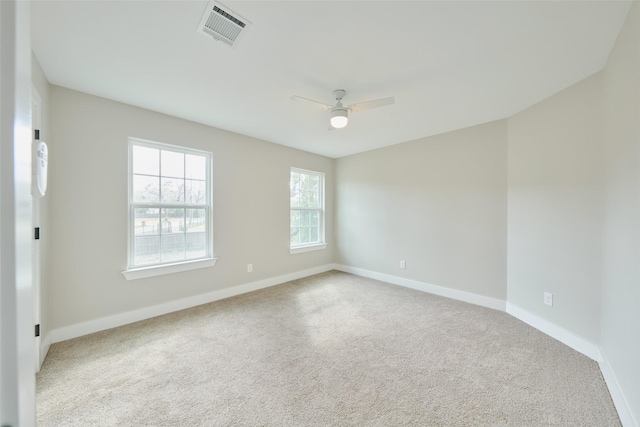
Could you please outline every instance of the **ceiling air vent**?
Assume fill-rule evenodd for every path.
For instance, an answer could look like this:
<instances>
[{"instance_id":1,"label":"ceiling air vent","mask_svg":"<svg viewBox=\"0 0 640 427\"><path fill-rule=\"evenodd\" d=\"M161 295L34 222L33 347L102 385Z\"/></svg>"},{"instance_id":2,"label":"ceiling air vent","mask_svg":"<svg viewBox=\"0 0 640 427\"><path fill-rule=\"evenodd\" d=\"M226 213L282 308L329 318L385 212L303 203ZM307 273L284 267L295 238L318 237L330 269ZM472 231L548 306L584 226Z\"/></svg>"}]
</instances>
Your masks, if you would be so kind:
<instances>
[{"instance_id":1,"label":"ceiling air vent","mask_svg":"<svg viewBox=\"0 0 640 427\"><path fill-rule=\"evenodd\" d=\"M210 1L200 22L199 31L227 44L233 46L237 39L247 30L251 23L225 6L215 1Z\"/></svg>"}]
</instances>

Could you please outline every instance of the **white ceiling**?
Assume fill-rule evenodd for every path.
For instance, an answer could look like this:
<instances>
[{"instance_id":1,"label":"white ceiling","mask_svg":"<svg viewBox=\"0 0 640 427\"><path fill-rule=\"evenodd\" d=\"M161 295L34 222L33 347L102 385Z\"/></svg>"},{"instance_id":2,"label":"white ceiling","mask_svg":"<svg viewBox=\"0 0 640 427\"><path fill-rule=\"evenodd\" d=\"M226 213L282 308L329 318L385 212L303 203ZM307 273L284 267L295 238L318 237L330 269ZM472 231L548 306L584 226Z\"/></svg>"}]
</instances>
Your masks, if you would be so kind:
<instances>
[{"instance_id":1,"label":"white ceiling","mask_svg":"<svg viewBox=\"0 0 640 427\"><path fill-rule=\"evenodd\" d=\"M515 113L602 69L631 5L623 1L221 1L253 24L232 48L196 31L208 1L144 1L32 1L32 48L51 83L269 141L335 158L511 116ZM294 94L333 104L332 90L346 89L345 105L394 95L396 104L351 115L348 127L328 132L328 112L289 98Z\"/></svg>"}]
</instances>

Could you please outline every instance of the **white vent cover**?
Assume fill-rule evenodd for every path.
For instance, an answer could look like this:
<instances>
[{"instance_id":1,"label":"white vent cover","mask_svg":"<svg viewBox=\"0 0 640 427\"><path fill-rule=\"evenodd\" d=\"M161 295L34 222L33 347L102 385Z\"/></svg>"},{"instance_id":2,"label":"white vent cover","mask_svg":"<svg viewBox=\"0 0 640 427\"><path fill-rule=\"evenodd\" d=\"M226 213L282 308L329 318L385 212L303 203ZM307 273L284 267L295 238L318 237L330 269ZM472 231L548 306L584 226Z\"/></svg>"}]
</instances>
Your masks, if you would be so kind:
<instances>
[{"instance_id":1,"label":"white vent cover","mask_svg":"<svg viewBox=\"0 0 640 427\"><path fill-rule=\"evenodd\" d=\"M239 37L243 33L247 30L251 23L225 6L215 1L210 1L200 22L198 31L208 35L231 46L232 46Z\"/></svg>"}]
</instances>

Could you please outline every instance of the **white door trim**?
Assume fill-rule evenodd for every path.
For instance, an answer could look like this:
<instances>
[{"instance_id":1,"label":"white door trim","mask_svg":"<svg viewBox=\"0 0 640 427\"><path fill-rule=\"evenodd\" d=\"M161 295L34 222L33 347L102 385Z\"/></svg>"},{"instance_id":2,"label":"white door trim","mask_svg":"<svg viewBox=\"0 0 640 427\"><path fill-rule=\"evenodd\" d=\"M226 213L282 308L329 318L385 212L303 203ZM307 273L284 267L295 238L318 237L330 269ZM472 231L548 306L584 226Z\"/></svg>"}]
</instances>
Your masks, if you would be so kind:
<instances>
[{"instance_id":1,"label":"white door trim","mask_svg":"<svg viewBox=\"0 0 640 427\"><path fill-rule=\"evenodd\" d=\"M41 325L41 270L42 264L41 255L41 240L36 240L34 235L32 254L33 252L32 267L34 330L36 325ZM32 84L31 88L32 92L31 96L32 110L32 136L33 140L32 147L32 166L36 150L37 141L34 134L35 129L41 130L42 118L41 110L42 100L40 95L34 85ZM34 173L36 168L32 168L32 193L33 209L32 214L33 228L40 227L41 223L40 197L33 187L35 180ZM35 339L35 373L39 372L42 364L41 353L41 347L42 337L38 335Z\"/></svg>"},{"instance_id":2,"label":"white door trim","mask_svg":"<svg viewBox=\"0 0 640 427\"><path fill-rule=\"evenodd\" d=\"M31 426L36 424L33 323L32 277L32 213L31 180L31 75L30 2L11 0L1 0L0 5L0 124L0 166L3 178L0 183L0 385L0 426Z\"/></svg>"}]
</instances>

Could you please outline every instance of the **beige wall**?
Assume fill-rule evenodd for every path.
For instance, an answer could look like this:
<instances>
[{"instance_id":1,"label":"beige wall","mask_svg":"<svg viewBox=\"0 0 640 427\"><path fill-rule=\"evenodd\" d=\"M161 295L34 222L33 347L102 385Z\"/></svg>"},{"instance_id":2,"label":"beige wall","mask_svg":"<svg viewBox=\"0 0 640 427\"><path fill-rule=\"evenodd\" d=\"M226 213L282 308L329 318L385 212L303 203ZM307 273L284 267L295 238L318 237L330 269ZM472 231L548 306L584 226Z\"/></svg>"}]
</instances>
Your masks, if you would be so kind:
<instances>
[{"instance_id":1,"label":"beige wall","mask_svg":"<svg viewBox=\"0 0 640 427\"><path fill-rule=\"evenodd\" d=\"M50 156L51 236L56 248L51 255L51 278L52 328L59 328L234 286L333 263L333 172L334 160L126 105L52 85L51 94L52 149ZM214 252L219 259L215 267L127 282L121 273L127 264L127 190L128 136L211 151L213 155L214 217ZM327 230L328 250L289 255L289 171L292 166L324 172L326 176ZM253 273L247 273L247 263L253 263Z\"/></svg>"},{"instance_id":2,"label":"beige wall","mask_svg":"<svg viewBox=\"0 0 640 427\"><path fill-rule=\"evenodd\" d=\"M620 387L623 391L637 424L640 425L640 4L634 3L604 71L604 256L602 286L601 346L603 352L615 375Z\"/></svg>"},{"instance_id":3,"label":"beige wall","mask_svg":"<svg viewBox=\"0 0 640 427\"><path fill-rule=\"evenodd\" d=\"M640 255L640 5L636 3L632 8L603 72L597 74L510 118L509 123L509 217L508 240L508 302L521 308L600 347L609 386L618 405L625 422L635 426L640 418ZM547 307L542 302L543 290L554 293L554 308Z\"/></svg>"},{"instance_id":4,"label":"beige wall","mask_svg":"<svg viewBox=\"0 0 640 427\"><path fill-rule=\"evenodd\" d=\"M602 135L601 116L601 76L597 74L541 102L509 119L508 176L508 302L566 329L595 344L599 342L602 193L601 146ZM553 293L553 308L543 304L544 291Z\"/></svg>"},{"instance_id":5,"label":"beige wall","mask_svg":"<svg viewBox=\"0 0 640 427\"><path fill-rule=\"evenodd\" d=\"M506 300L506 242L507 188L506 184L507 134L506 121L499 121L338 159L336 163L336 224L336 234L339 248L338 263L502 300ZM398 268L400 260L406 260L406 270Z\"/></svg>"}]
</instances>

